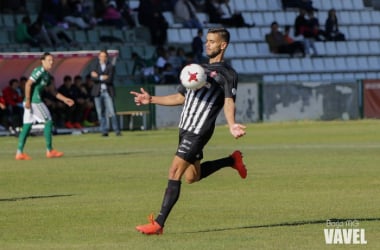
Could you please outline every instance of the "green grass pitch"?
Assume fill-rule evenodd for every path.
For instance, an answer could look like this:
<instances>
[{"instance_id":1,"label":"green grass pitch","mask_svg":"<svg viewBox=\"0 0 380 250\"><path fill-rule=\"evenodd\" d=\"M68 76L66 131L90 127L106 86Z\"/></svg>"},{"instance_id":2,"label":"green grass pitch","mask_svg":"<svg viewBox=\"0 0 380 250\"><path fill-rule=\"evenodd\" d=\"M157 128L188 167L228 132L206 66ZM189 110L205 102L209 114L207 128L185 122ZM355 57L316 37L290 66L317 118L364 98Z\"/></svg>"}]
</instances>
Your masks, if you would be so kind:
<instances>
[{"instance_id":1,"label":"green grass pitch","mask_svg":"<svg viewBox=\"0 0 380 250\"><path fill-rule=\"evenodd\" d=\"M0 249L153 249L201 249L367 249L380 249L380 120L363 120L357 121L262 123L248 125L246 137L234 140L225 126L218 126L212 139L205 149L205 161L229 155L236 148L243 152L248 171L247 179L242 181L235 170L227 167L198 183L189 185L183 182L180 199L172 211L162 236L147 236L139 234L134 227L145 222L150 212L158 213L167 181L167 172L178 141L176 128L151 131L124 132L122 138L111 134L107 139L95 134L54 136L53 141L56 148L65 152L65 157L58 159L46 159L44 155L44 140L42 136L29 137L25 150L34 160L28 161L14 161L17 139L13 137L0 137ZM326 245L324 235L327 220L334 218L341 221L356 220L356 227L365 230L366 245Z\"/></svg>"}]
</instances>

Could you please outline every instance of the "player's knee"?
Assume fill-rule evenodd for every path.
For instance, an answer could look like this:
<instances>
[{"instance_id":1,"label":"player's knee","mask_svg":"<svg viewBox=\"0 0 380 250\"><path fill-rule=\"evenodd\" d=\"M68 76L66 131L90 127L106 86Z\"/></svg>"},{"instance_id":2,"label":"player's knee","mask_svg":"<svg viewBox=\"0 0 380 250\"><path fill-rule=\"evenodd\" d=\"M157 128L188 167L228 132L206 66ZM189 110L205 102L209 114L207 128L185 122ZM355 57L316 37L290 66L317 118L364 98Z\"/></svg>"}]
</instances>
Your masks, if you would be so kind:
<instances>
[{"instance_id":1,"label":"player's knee","mask_svg":"<svg viewBox=\"0 0 380 250\"><path fill-rule=\"evenodd\" d=\"M185 181L187 184L191 184L196 182L200 180L199 179L197 176L192 175L190 176L186 175L185 177Z\"/></svg>"}]
</instances>

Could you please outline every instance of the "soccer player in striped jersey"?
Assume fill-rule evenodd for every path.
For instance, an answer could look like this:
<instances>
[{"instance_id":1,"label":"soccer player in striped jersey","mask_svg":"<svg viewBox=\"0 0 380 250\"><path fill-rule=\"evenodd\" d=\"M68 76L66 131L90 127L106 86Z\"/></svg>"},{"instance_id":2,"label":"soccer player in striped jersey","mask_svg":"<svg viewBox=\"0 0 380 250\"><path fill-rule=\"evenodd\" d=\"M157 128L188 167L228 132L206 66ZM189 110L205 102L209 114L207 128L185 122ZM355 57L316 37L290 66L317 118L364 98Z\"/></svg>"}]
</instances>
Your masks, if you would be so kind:
<instances>
[{"instance_id":1,"label":"soccer player in striped jersey","mask_svg":"<svg viewBox=\"0 0 380 250\"><path fill-rule=\"evenodd\" d=\"M237 170L241 178L246 178L247 171L242 159L242 155L240 151L235 151L230 155L226 157L212 161L201 162L203 155L203 149L213 134L215 126L215 122L218 114L223 109L231 135L236 139L245 135L245 126L235 122L235 101L237 89L237 74L234 69L223 60L225 51L229 43L230 35L228 31L224 28L213 28L208 31L205 45L206 53L209 58L209 64L202 65L207 73L207 84L200 89L194 90L187 89L179 84L178 93L165 96L152 96L141 87L141 92L131 92L137 105L155 104L168 106L179 105L184 105L179 123L179 142L178 147L169 170L169 178L159 215L154 219L152 214L149 219L150 223L135 227L140 232L148 235L155 234L162 234L166 219L180 196L181 181L183 174L187 183L194 183L225 167L231 167Z\"/></svg>"},{"instance_id":2,"label":"soccer player in striped jersey","mask_svg":"<svg viewBox=\"0 0 380 250\"><path fill-rule=\"evenodd\" d=\"M43 102L41 98L41 93L45 87L51 84L49 71L51 70L54 61L53 56L47 52L41 56L41 65L34 69L31 74L25 85L25 95L24 106L23 125L22 130L19 136L17 150L15 158L17 160L31 160L30 156L23 152L24 147L28 136L32 127L33 123L38 122L44 123L44 136L46 144L46 158L55 158L60 157L64 154L52 148L52 117L47 107ZM57 92L55 88L51 88L54 96L59 100L70 106L74 105L74 101Z\"/></svg>"}]
</instances>

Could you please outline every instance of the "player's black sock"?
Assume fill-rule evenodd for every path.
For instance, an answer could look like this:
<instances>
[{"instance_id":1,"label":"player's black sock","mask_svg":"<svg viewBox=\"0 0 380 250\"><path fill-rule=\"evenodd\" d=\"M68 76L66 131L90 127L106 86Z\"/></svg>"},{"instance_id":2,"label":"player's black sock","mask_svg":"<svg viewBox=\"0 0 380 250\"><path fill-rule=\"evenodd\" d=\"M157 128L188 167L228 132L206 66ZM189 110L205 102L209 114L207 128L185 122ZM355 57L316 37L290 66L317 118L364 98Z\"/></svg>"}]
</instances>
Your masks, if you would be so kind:
<instances>
[{"instance_id":1,"label":"player's black sock","mask_svg":"<svg viewBox=\"0 0 380 250\"><path fill-rule=\"evenodd\" d=\"M206 178L208 176L215 172L224 167L231 166L234 164L234 161L232 157L230 155L229 157L218 159L218 160L203 162L200 167L201 172L200 179Z\"/></svg>"},{"instance_id":2,"label":"player's black sock","mask_svg":"<svg viewBox=\"0 0 380 250\"><path fill-rule=\"evenodd\" d=\"M180 194L181 185L181 181L173 180L168 180L168 185L165 192L160 212L156 219L156 222L163 227L168 216L171 210L174 206L178 199Z\"/></svg>"}]
</instances>

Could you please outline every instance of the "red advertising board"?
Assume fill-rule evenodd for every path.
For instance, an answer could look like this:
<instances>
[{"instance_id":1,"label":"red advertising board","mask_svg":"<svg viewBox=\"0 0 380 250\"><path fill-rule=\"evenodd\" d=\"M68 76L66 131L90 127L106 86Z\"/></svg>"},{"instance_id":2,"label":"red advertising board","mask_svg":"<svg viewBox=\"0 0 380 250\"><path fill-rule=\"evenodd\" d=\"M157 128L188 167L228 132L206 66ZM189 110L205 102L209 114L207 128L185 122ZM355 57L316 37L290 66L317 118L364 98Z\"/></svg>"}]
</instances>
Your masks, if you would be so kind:
<instances>
[{"instance_id":1,"label":"red advertising board","mask_svg":"<svg viewBox=\"0 0 380 250\"><path fill-rule=\"evenodd\" d=\"M363 112L365 118L380 118L380 80L364 80L363 83L363 102L364 108Z\"/></svg>"}]
</instances>

